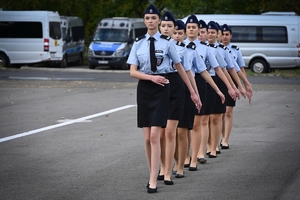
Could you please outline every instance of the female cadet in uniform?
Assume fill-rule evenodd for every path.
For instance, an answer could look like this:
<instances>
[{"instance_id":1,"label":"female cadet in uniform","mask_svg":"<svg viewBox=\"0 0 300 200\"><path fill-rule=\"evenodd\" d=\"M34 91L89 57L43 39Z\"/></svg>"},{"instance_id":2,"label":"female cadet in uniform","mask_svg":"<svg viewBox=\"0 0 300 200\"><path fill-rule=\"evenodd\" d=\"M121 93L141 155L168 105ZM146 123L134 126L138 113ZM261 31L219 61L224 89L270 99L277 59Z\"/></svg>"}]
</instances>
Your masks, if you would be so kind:
<instances>
[{"instance_id":1,"label":"female cadet in uniform","mask_svg":"<svg viewBox=\"0 0 300 200\"><path fill-rule=\"evenodd\" d=\"M228 25L224 24L222 27L222 44L229 49L231 53L234 60L234 64L237 64L240 69L241 69L238 73L239 76L242 80L246 89L247 95L249 102L251 102L252 94L252 89L251 85L248 80L244 69L245 64L243 60L242 55L239 49L235 46L230 43L230 41L232 37L232 31ZM225 116L224 116L223 120L222 135L222 139L220 144L222 149L229 149L229 145L228 142L232 127L233 121L233 109L235 105L235 101L229 100L227 103Z\"/></svg>"},{"instance_id":2,"label":"female cadet in uniform","mask_svg":"<svg viewBox=\"0 0 300 200\"><path fill-rule=\"evenodd\" d=\"M146 155L150 174L149 183L147 186L147 193L153 193L157 192L157 183L156 181L158 172L160 153L160 136L161 128L166 126L168 114L169 92L170 92L169 83L166 73L166 69L170 66L170 58L178 69L182 69L181 61L176 51L174 43L168 39L168 37L161 35L158 31L158 27L160 20L160 13L156 7L151 3L144 12L144 22L147 28L147 34L137 38L131 50L127 63L130 64L130 75L135 78L139 79L137 90L137 115L138 127L143 128ZM190 85L188 85L191 92L191 97L198 108L200 103L199 98Z\"/></svg>"},{"instance_id":3,"label":"female cadet in uniform","mask_svg":"<svg viewBox=\"0 0 300 200\"><path fill-rule=\"evenodd\" d=\"M171 180L170 175L171 167L174 156L176 143L176 132L178 123L181 118L182 120L183 113L185 88L184 83L181 77L187 73L190 82L194 90L198 96L198 92L193 75L187 61L187 56L186 51L181 51L185 49L184 44L176 42L176 50L182 62L183 68L184 66L184 71L179 70L178 71L171 61L169 70L167 70L168 78L170 82L170 98L168 114L168 119L166 128L163 128L161 134L161 168L160 173L158 176L158 180L164 180L165 185L172 185L173 181ZM172 13L166 12L163 16L161 20L160 28L160 32L164 35L172 37L175 26L176 21Z\"/></svg>"},{"instance_id":4,"label":"female cadet in uniform","mask_svg":"<svg viewBox=\"0 0 300 200\"><path fill-rule=\"evenodd\" d=\"M208 36L207 40L209 45L213 50L215 55L218 55L218 59L219 63L224 62L227 64L222 69L228 80L230 84L236 92L238 99L239 97L239 91L236 87L231 77L232 77L239 86L241 94L245 97L246 93L235 70L235 69L228 51L220 47L217 42L218 31L219 29L217 22L210 21L208 24ZM210 117L210 127L221 127L210 130L216 130L216 132L211 131L210 135L211 149L207 152L213 151L214 148L218 153L218 145L220 137L222 124L222 116L226 111L226 104L222 104L218 99L216 99L214 108ZM222 80L216 74L216 82L218 86L225 95L227 91L226 86ZM212 158L216 157L213 154L211 157ZM226 52L228 53L226 57ZM228 100L231 98L227 98Z\"/></svg>"},{"instance_id":5,"label":"female cadet in uniform","mask_svg":"<svg viewBox=\"0 0 300 200\"><path fill-rule=\"evenodd\" d=\"M175 159L176 163L173 169L176 171L176 178L180 178L184 177L183 169L184 167L184 162L188 149L188 140L189 130L192 130L194 121L195 113L195 109L192 102L189 99L185 98L184 116L179 122L177 133L177 153ZM220 91L206 70L206 67L203 59L199 56L195 50L196 45L192 43L187 44L185 49L188 55L187 57L192 70L196 74L196 82L199 83L197 79L202 78L210 84L213 85L212 86L224 101L224 95ZM185 25L181 20L177 20L176 25L177 28L174 32L173 39L178 42L183 42L185 35ZM202 85L197 85L198 90L202 92L201 88L206 86L205 82L201 81ZM186 96L189 96L189 92L190 91L186 90ZM205 97L205 94L199 94L203 97ZM202 101L205 102L205 100Z\"/></svg>"},{"instance_id":6,"label":"female cadet in uniform","mask_svg":"<svg viewBox=\"0 0 300 200\"><path fill-rule=\"evenodd\" d=\"M214 90L215 98L217 94L215 88L214 88L205 82L205 81L200 75L196 73L195 77L200 96L203 105L203 109L201 109L200 113L195 115L191 142L192 144L192 157L191 162L189 168L190 171L197 171L197 156L199 148L202 133L203 134L208 135L208 115L207 106L211 107L211 99L207 99L208 93L206 92L206 87L212 87L211 90ZM187 38L185 41L186 44L193 42L196 46L197 55L201 57L205 62L209 62L210 66L216 68L217 73L224 76L224 75L217 62L213 54L210 52L209 47L204 44L201 44L198 39L199 27L199 23L197 18L194 14L188 17L186 24L186 28ZM233 90L229 84L228 88L230 94L235 95ZM207 94L207 97L202 97L203 94ZM203 85L207 85L204 88ZM204 102L206 98L206 103ZM218 94L220 93L218 90Z\"/></svg>"}]
</instances>

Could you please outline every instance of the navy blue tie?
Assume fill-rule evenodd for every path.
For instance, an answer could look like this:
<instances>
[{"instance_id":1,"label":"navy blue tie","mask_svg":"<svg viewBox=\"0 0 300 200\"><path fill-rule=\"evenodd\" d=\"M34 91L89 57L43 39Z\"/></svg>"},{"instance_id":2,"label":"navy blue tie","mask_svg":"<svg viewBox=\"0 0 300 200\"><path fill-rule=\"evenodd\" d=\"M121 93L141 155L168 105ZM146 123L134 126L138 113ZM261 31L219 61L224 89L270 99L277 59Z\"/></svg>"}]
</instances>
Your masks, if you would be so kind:
<instances>
[{"instance_id":1,"label":"navy blue tie","mask_svg":"<svg viewBox=\"0 0 300 200\"><path fill-rule=\"evenodd\" d=\"M154 44L155 38L151 37L149 38L150 42L150 55L151 69L154 73L155 72L157 71L157 67L156 65L157 61L155 55L155 49Z\"/></svg>"}]
</instances>

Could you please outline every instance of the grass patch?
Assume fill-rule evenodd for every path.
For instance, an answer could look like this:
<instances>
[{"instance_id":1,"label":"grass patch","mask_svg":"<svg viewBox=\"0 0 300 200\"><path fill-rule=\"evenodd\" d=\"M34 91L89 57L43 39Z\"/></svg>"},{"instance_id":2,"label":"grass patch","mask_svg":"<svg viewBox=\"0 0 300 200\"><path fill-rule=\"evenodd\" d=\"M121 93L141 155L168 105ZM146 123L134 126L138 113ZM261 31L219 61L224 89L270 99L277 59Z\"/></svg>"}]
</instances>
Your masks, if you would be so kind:
<instances>
[{"instance_id":1,"label":"grass patch","mask_svg":"<svg viewBox=\"0 0 300 200\"><path fill-rule=\"evenodd\" d=\"M299 76L300 78L300 69L275 69L274 72L268 73L260 73L260 74L252 72L250 69L244 69L246 70L246 74L250 76L274 76L291 77L297 77Z\"/></svg>"}]
</instances>

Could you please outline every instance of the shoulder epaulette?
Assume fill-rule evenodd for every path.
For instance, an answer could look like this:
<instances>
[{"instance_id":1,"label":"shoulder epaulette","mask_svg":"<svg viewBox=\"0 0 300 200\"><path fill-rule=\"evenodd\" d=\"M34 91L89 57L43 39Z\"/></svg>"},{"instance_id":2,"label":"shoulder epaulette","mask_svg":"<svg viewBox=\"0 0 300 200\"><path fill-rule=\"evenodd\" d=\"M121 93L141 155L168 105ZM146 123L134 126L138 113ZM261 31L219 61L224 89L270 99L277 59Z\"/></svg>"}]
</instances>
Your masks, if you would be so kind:
<instances>
[{"instance_id":1,"label":"shoulder epaulette","mask_svg":"<svg viewBox=\"0 0 300 200\"><path fill-rule=\"evenodd\" d=\"M207 43L201 41L200 44L207 45Z\"/></svg>"},{"instance_id":2,"label":"shoulder epaulette","mask_svg":"<svg viewBox=\"0 0 300 200\"><path fill-rule=\"evenodd\" d=\"M227 48L227 47L221 44L217 45L221 48L223 48L225 51Z\"/></svg>"},{"instance_id":3,"label":"shoulder epaulette","mask_svg":"<svg viewBox=\"0 0 300 200\"><path fill-rule=\"evenodd\" d=\"M235 46L237 45L232 45L232 48L239 50L239 47Z\"/></svg>"},{"instance_id":4,"label":"shoulder epaulette","mask_svg":"<svg viewBox=\"0 0 300 200\"><path fill-rule=\"evenodd\" d=\"M195 50L196 48L196 47L195 43L191 42L185 47Z\"/></svg>"},{"instance_id":5,"label":"shoulder epaulette","mask_svg":"<svg viewBox=\"0 0 300 200\"><path fill-rule=\"evenodd\" d=\"M185 47L185 44L182 42L177 41L176 44L176 45L180 46Z\"/></svg>"},{"instance_id":6,"label":"shoulder epaulette","mask_svg":"<svg viewBox=\"0 0 300 200\"><path fill-rule=\"evenodd\" d=\"M162 35L160 37L169 41L171 38L170 36Z\"/></svg>"},{"instance_id":7,"label":"shoulder epaulette","mask_svg":"<svg viewBox=\"0 0 300 200\"><path fill-rule=\"evenodd\" d=\"M137 42L146 37L146 35L142 35L140 36L135 39L135 42Z\"/></svg>"},{"instance_id":8,"label":"shoulder epaulette","mask_svg":"<svg viewBox=\"0 0 300 200\"><path fill-rule=\"evenodd\" d=\"M209 44L208 46L215 48L216 48L218 47L213 44Z\"/></svg>"}]
</instances>

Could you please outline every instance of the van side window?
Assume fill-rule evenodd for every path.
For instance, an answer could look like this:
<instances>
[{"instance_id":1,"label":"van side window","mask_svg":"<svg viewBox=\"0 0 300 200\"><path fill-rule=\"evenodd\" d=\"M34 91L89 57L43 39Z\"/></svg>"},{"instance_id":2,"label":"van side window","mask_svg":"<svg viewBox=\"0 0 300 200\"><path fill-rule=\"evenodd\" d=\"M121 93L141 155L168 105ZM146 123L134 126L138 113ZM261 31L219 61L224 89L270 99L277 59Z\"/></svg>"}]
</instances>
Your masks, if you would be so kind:
<instances>
[{"instance_id":1,"label":"van side window","mask_svg":"<svg viewBox=\"0 0 300 200\"><path fill-rule=\"evenodd\" d=\"M286 43L288 42L287 35L286 27L262 27L262 39L264 42L281 43Z\"/></svg>"},{"instance_id":2,"label":"van side window","mask_svg":"<svg viewBox=\"0 0 300 200\"><path fill-rule=\"evenodd\" d=\"M40 22L0 22L0 38L43 38L42 23Z\"/></svg>"},{"instance_id":3,"label":"van side window","mask_svg":"<svg viewBox=\"0 0 300 200\"><path fill-rule=\"evenodd\" d=\"M82 26L79 26L75 27L70 28L72 29L72 33L73 41L77 41L84 40L84 27Z\"/></svg>"},{"instance_id":4,"label":"van side window","mask_svg":"<svg viewBox=\"0 0 300 200\"><path fill-rule=\"evenodd\" d=\"M287 35L287 31L286 27L282 26L232 26L233 35L231 40L234 44L234 42L253 43L288 43Z\"/></svg>"},{"instance_id":5,"label":"van side window","mask_svg":"<svg viewBox=\"0 0 300 200\"><path fill-rule=\"evenodd\" d=\"M49 22L49 24L50 34L49 34L52 39L60 39L61 37L61 26L59 22Z\"/></svg>"},{"instance_id":6,"label":"van side window","mask_svg":"<svg viewBox=\"0 0 300 200\"><path fill-rule=\"evenodd\" d=\"M139 28L135 29L135 37L140 37L138 36L145 35L147 32L147 28Z\"/></svg>"}]
</instances>

